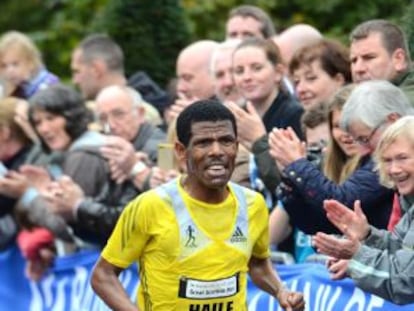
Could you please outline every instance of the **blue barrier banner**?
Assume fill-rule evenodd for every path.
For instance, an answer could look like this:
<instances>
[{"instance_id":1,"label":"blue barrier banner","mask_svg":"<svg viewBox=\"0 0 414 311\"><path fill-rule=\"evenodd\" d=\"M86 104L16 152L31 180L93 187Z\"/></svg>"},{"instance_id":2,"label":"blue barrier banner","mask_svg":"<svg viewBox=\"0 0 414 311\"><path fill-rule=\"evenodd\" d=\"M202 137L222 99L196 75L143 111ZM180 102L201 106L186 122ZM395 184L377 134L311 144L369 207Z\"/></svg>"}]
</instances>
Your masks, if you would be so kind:
<instances>
[{"instance_id":1,"label":"blue barrier banner","mask_svg":"<svg viewBox=\"0 0 414 311\"><path fill-rule=\"evenodd\" d=\"M93 292L89 284L90 274L94 264L99 255L97 252L83 252L56 259L53 269L40 282L30 282L24 275L24 260L16 246L14 246L0 253L0 311L102 311L110 310L104 304ZM319 264L297 264L295 265L279 265L275 267L288 288L305 293L306 311L381 311L393 311L414 310L414 304L403 306L398 306L373 295L364 292L354 286L352 280L332 281L323 265ZM249 311L277 311L282 310L278 305L275 299L257 288L249 280L248 285L248 301ZM131 267L123 272L120 277L123 284L130 296L134 300L139 281L136 267Z\"/></svg>"}]
</instances>

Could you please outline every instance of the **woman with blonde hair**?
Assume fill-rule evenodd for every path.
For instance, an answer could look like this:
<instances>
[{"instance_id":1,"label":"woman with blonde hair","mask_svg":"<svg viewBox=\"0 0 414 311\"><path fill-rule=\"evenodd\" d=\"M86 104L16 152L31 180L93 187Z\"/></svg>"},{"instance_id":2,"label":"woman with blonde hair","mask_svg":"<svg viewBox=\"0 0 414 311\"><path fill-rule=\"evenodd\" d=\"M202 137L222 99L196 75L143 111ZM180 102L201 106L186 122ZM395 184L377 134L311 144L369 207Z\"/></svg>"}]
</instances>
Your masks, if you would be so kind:
<instances>
[{"instance_id":1,"label":"woman with blonde hair","mask_svg":"<svg viewBox=\"0 0 414 311\"><path fill-rule=\"evenodd\" d=\"M339 123L342 109L347 99L350 95L355 86L356 85L348 85L338 91L331 100L327 108L328 112L328 122L330 134L327 150L324 160L323 166L323 170L327 178L339 184L345 181L355 170L359 164L360 158L358 154L357 146L351 136L340 128Z\"/></svg>"},{"instance_id":2,"label":"woman with blonde hair","mask_svg":"<svg viewBox=\"0 0 414 311\"><path fill-rule=\"evenodd\" d=\"M0 74L3 78L6 89L6 95L11 95L22 98L29 98L39 90L55 84L59 81L58 77L47 70L42 60L41 53L32 40L26 35L17 31L9 31L2 35L0 39Z\"/></svg>"},{"instance_id":3,"label":"woman with blonde hair","mask_svg":"<svg viewBox=\"0 0 414 311\"><path fill-rule=\"evenodd\" d=\"M362 210L364 206L358 201L354 203L354 210L334 200L325 201L325 208L330 221L345 234L346 238L339 238L322 233L318 233L313 239L318 251L338 259L351 260L346 268L346 272L360 288L397 304L409 304L414 302L414 234L414 201L414 116L405 116L396 121L385 129L380 138L374 155L382 184L398 192L401 205L404 214L392 232L378 229L369 223Z\"/></svg>"},{"instance_id":4,"label":"woman with blonde hair","mask_svg":"<svg viewBox=\"0 0 414 311\"><path fill-rule=\"evenodd\" d=\"M414 166L414 162L409 162L414 159L414 133L414 116L406 116L397 121L386 130L382 136L374 153L374 158L377 164L377 168L379 172L381 183L390 188L398 188L398 179L395 179L391 169L392 159L388 157L388 151L386 156L384 153L393 147L399 151L400 156L395 158L395 164L401 165L410 163ZM401 149L405 149L408 148L407 152L401 152ZM398 147L406 146L403 148L398 148ZM412 190L414 195L414 186ZM401 192L405 194L406 190Z\"/></svg>"}]
</instances>

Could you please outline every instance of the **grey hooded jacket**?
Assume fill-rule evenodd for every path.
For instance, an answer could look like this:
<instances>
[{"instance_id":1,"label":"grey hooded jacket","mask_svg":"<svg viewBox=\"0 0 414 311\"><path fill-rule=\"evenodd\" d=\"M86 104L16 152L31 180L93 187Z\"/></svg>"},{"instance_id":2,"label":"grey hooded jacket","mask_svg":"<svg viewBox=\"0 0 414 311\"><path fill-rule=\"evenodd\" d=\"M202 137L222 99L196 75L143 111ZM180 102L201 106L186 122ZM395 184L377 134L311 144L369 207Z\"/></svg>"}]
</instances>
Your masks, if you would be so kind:
<instances>
[{"instance_id":1,"label":"grey hooded jacket","mask_svg":"<svg viewBox=\"0 0 414 311\"><path fill-rule=\"evenodd\" d=\"M355 282L357 286L394 303L399 304L405 304L414 303L414 198L400 197L401 205L404 215L397 225L392 233L388 231L377 229L371 226L371 232L358 251L349 262L347 273Z\"/></svg>"}]
</instances>

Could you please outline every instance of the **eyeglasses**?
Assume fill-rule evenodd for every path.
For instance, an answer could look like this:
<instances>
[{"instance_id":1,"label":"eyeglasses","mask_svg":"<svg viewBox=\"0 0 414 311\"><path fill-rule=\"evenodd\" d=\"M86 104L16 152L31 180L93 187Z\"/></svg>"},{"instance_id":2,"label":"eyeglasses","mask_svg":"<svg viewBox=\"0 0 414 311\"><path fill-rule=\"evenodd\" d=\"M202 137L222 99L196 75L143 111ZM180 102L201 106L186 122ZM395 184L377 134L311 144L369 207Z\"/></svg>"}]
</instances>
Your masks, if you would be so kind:
<instances>
[{"instance_id":1,"label":"eyeglasses","mask_svg":"<svg viewBox=\"0 0 414 311\"><path fill-rule=\"evenodd\" d=\"M374 128L368 136L363 136L355 138L354 139L356 142L363 146L365 146L369 145L373 137L376 133L385 123L385 121L382 121Z\"/></svg>"}]
</instances>

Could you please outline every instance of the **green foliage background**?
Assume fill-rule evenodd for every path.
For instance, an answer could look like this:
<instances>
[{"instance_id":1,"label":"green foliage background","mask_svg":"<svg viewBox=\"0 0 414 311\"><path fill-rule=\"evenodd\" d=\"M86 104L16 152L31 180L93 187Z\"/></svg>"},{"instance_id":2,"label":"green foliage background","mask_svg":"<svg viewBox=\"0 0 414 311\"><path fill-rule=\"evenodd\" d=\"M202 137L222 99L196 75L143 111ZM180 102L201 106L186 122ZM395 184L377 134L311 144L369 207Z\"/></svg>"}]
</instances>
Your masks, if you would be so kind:
<instances>
[{"instance_id":1,"label":"green foliage background","mask_svg":"<svg viewBox=\"0 0 414 311\"><path fill-rule=\"evenodd\" d=\"M277 31L280 31L295 23L307 23L313 25L325 34L330 36L344 39L354 26L365 20L376 18L380 18L389 19L398 22L410 3L408 0L365 0L361 1L341 0L249 0L245 1L231 0L213 0L207 1L187 0L183 0L184 5L190 18L192 31L198 37L207 37L222 40L224 35L223 31L227 15L231 8L241 4L248 4L255 5L260 7L269 13L276 27Z\"/></svg>"},{"instance_id":2,"label":"green foliage background","mask_svg":"<svg viewBox=\"0 0 414 311\"><path fill-rule=\"evenodd\" d=\"M163 85L167 83L169 78L174 75L175 69L175 59L180 50L190 42L190 35L184 13L179 1L175 0L116 0L109 1L96 25L93 29L100 32L107 32L115 41L120 43L125 53L127 75L131 75L138 70L144 69L153 79Z\"/></svg>"},{"instance_id":3,"label":"green foliage background","mask_svg":"<svg viewBox=\"0 0 414 311\"><path fill-rule=\"evenodd\" d=\"M338 38L346 43L347 35L354 26L362 21L374 18L383 18L393 20L404 27L410 40L411 50L414 51L414 6L411 0L366 0L362 1L340 0L215 0L67 0L0 0L0 33L13 29L22 31L30 35L42 50L45 62L50 69L65 80L70 80L70 55L72 50L82 37L94 31L105 31L114 37L124 49L127 57L126 70L130 73L140 70L146 71L158 82L162 85L174 74L175 59L180 49L193 40L204 38L219 40L224 39L224 27L228 12L232 7L242 4L251 4L259 6L269 13L279 31L295 23L308 23L320 29L326 36Z\"/></svg>"}]
</instances>

